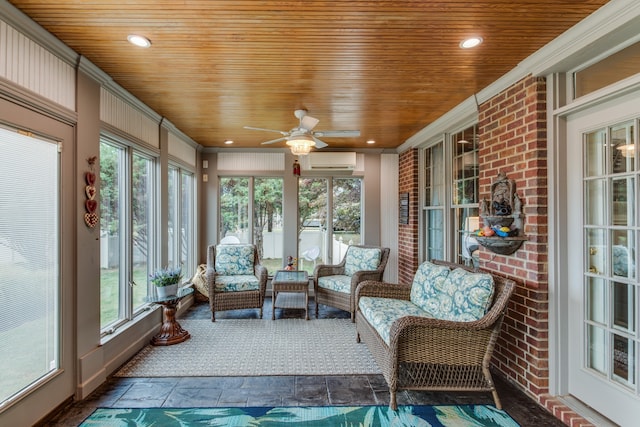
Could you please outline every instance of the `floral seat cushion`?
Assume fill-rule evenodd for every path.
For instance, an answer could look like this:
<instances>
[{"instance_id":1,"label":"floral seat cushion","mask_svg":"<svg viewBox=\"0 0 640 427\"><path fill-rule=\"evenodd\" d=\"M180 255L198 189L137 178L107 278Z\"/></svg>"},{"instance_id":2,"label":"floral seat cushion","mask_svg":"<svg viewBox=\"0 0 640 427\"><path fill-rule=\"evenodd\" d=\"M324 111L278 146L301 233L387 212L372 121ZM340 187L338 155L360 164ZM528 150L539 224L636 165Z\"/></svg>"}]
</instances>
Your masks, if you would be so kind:
<instances>
[{"instance_id":1,"label":"floral seat cushion","mask_svg":"<svg viewBox=\"0 0 640 427\"><path fill-rule=\"evenodd\" d=\"M244 275L220 275L216 274L215 279L215 291L220 292L229 292L248 291L259 290L260 284L258 279L254 274Z\"/></svg>"},{"instance_id":2,"label":"floral seat cushion","mask_svg":"<svg viewBox=\"0 0 640 427\"><path fill-rule=\"evenodd\" d=\"M484 317L492 302L494 293L494 281L490 274L482 273L475 273L459 268L450 271L446 266L438 266L425 261L419 268L414 278L411 290L411 301L437 319L455 321L474 321Z\"/></svg>"},{"instance_id":3,"label":"floral seat cushion","mask_svg":"<svg viewBox=\"0 0 640 427\"><path fill-rule=\"evenodd\" d=\"M218 275L250 275L254 274L254 247L250 244L232 244L228 245L216 245L215 270Z\"/></svg>"},{"instance_id":4,"label":"floral seat cushion","mask_svg":"<svg viewBox=\"0 0 640 427\"><path fill-rule=\"evenodd\" d=\"M358 303L359 309L366 320L377 332L388 346L390 343L390 330L393 323L398 319L405 316L416 316L429 318L434 317L410 301L396 299L373 297L361 297Z\"/></svg>"},{"instance_id":5,"label":"floral seat cushion","mask_svg":"<svg viewBox=\"0 0 640 427\"><path fill-rule=\"evenodd\" d=\"M334 291L343 293L350 294L351 290L351 277L344 275L332 275L330 276L323 276L318 279L318 286L327 289Z\"/></svg>"},{"instance_id":6,"label":"floral seat cushion","mask_svg":"<svg viewBox=\"0 0 640 427\"><path fill-rule=\"evenodd\" d=\"M345 258L345 275L350 276L359 271L372 271L377 269L380 264L382 252L382 250L378 248L363 248L352 246L347 250Z\"/></svg>"}]
</instances>

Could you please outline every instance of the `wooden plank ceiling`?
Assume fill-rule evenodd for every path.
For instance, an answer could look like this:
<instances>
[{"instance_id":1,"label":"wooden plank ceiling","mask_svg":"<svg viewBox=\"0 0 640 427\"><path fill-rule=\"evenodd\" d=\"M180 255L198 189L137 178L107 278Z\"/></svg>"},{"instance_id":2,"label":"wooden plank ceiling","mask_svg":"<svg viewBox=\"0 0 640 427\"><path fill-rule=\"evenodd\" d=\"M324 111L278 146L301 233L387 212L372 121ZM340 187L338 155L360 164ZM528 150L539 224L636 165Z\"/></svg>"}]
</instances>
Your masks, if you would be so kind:
<instances>
[{"instance_id":1,"label":"wooden plank ceiling","mask_svg":"<svg viewBox=\"0 0 640 427\"><path fill-rule=\"evenodd\" d=\"M236 141L232 147L260 147L262 142L280 137L277 133L242 129L245 125L287 131L299 125L293 110L304 109L320 121L314 130L359 129L362 136L350 138L326 138L328 148L395 148L450 109L492 83L538 49L605 4L608 0L504 0L482 1L441 0L361 1L141 0L137 1L103 0L9 0L12 4L111 76L118 83L204 147L223 147L225 139ZM128 33L148 36L153 46L143 50L127 43ZM471 35L481 35L485 42L475 49L462 50L458 43ZM377 141L374 146L366 146L369 139ZM267 147L284 147L284 141Z\"/></svg>"}]
</instances>

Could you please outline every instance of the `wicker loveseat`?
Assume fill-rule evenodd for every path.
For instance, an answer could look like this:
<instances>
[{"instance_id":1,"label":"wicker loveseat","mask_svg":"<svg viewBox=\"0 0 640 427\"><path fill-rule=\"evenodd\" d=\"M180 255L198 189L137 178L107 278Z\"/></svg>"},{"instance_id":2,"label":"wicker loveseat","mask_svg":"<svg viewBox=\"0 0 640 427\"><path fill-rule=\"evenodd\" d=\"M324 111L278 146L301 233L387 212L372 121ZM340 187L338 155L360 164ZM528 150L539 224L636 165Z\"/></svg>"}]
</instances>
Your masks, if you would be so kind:
<instances>
[{"instance_id":1,"label":"wicker loveseat","mask_svg":"<svg viewBox=\"0 0 640 427\"><path fill-rule=\"evenodd\" d=\"M316 314L318 318L318 304L323 304L347 311L351 314L351 320L354 321L355 305L355 290L359 283L366 280L381 280L389 257L389 248L383 248L375 246L359 245L350 245L347 250L340 264L333 265L323 264L317 265L314 270L314 290Z\"/></svg>"},{"instance_id":2,"label":"wicker loveseat","mask_svg":"<svg viewBox=\"0 0 640 427\"><path fill-rule=\"evenodd\" d=\"M257 249L253 244L222 244L209 246L207 253L207 267L205 276L207 281L210 307L212 314L212 321L215 322L215 311L220 311L255 308L260 309L260 319L263 315L263 307L267 281L267 269L260 264Z\"/></svg>"},{"instance_id":3,"label":"wicker loveseat","mask_svg":"<svg viewBox=\"0 0 640 427\"><path fill-rule=\"evenodd\" d=\"M357 340L364 342L368 346L383 374L390 390L390 408L397 409L396 392L402 389L438 391L491 391L498 410L501 406L489 369L491 359L508 301L516 287L513 281L485 272L477 272L465 267L440 261L424 262L417 271L412 285L396 284L368 281L361 283L356 290L357 309L356 314Z\"/></svg>"}]
</instances>

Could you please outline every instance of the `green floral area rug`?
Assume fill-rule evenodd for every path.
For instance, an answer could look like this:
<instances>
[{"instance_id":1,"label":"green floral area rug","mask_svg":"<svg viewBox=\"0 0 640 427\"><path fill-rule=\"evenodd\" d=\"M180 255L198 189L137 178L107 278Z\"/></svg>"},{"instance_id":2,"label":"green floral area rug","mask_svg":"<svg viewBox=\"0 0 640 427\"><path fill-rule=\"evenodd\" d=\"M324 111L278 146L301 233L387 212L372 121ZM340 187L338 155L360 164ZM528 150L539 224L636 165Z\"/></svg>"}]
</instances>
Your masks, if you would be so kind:
<instances>
[{"instance_id":1,"label":"green floral area rug","mask_svg":"<svg viewBox=\"0 0 640 427\"><path fill-rule=\"evenodd\" d=\"M380 427L418 427L422 426L441 427L468 427L473 426L520 427L506 412L487 405L452 405L420 406L399 406L398 411L392 411L386 406L362 406L356 407L336 406L314 407L287 407L267 408L263 407L233 408L153 408L141 409L99 408L82 423L80 427L99 426L134 426L138 427L153 426L171 427L200 426L236 426L240 427L267 426L271 427L278 426L331 427L339 426Z\"/></svg>"}]
</instances>

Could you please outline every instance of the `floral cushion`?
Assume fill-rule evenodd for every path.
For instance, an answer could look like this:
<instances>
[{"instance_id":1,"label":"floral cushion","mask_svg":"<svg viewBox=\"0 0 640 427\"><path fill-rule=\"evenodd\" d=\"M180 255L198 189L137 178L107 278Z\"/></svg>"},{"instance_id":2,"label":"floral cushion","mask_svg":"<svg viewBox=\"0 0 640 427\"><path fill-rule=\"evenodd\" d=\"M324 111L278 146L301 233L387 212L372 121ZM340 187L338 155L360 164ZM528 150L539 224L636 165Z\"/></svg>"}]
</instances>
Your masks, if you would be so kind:
<instances>
[{"instance_id":1,"label":"floral cushion","mask_svg":"<svg viewBox=\"0 0 640 427\"><path fill-rule=\"evenodd\" d=\"M472 273L460 268L458 268L450 272L444 285L445 295L440 295L442 302L438 317L446 320L461 321L474 321L482 318L491 306L495 289L493 279L491 275L484 273Z\"/></svg>"},{"instance_id":2,"label":"floral cushion","mask_svg":"<svg viewBox=\"0 0 640 427\"><path fill-rule=\"evenodd\" d=\"M434 265L430 263L422 263L415 276L411 291L411 300L421 308L431 314L434 318L453 321L474 321L484 317L492 302L494 291L494 282L491 274L469 272L460 268L449 271L447 267Z\"/></svg>"},{"instance_id":3,"label":"floral cushion","mask_svg":"<svg viewBox=\"0 0 640 427\"><path fill-rule=\"evenodd\" d=\"M435 311L434 305L437 305L433 297L437 294L437 290L442 288L444 282L450 271L449 267L434 264L425 260L419 267L414 277L410 294L410 300L419 307L430 312Z\"/></svg>"},{"instance_id":4,"label":"floral cushion","mask_svg":"<svg viewBox=\"0 0 640 427\"><path fill-rule=\"evenodd\" d=\"M250 244L233 244L229 245L216 245L215 269L216 273L222 275L250 275L254 274L254 246Z\"/></svg>"},{"instance_id":5,"label":"floral cushion","mask_svg":"<svg viewBox=\"0 0 640 427\"><path fill-rule=\"evenodd\" d=\"M345 258L345 273L347 276L351 276L359 271L372 271L377 269L380 263L381 259L382 250L378 248L363 248L352 246L347 251Z\"/></svg>"},{"instance_id":6,"label":"floral cushion","mask_svg":"<svg viewBox=\"0 0 640 427\"><path fill-rule=\"evenodd\" d=\"M318 279L318 286L327 289L334 291L343 293L350 294L351 290L351 279L349 276L341 275L333 275L329 276L323 276Z\"/></svg>"},{"instance_id":7,"label":"floral cushion","mask_svg":"<svg viewBox=\"0 0 640 427\"><path fill-rule=\"evenodd\" d=\"M406 300L372 297L361 297L358 303L359 309L366 320L377 332L388 346L390 342L390 330L393 323L398 319L405 316L417 316L430 318L432 316L411 302Z\"/></svg>"},{"instance_id":8,"label":"floral cushion","mask_svg":"<svg viewBox=\"0 0 640 427\"><path fill-rule=\"evenodd\" d=\"M215 290L221 292L227 292L246 291L259 290L260 284L258 279L254 274L246 275L220 275L216 274L215 279Z\"/></svg>"}]
</instances>

